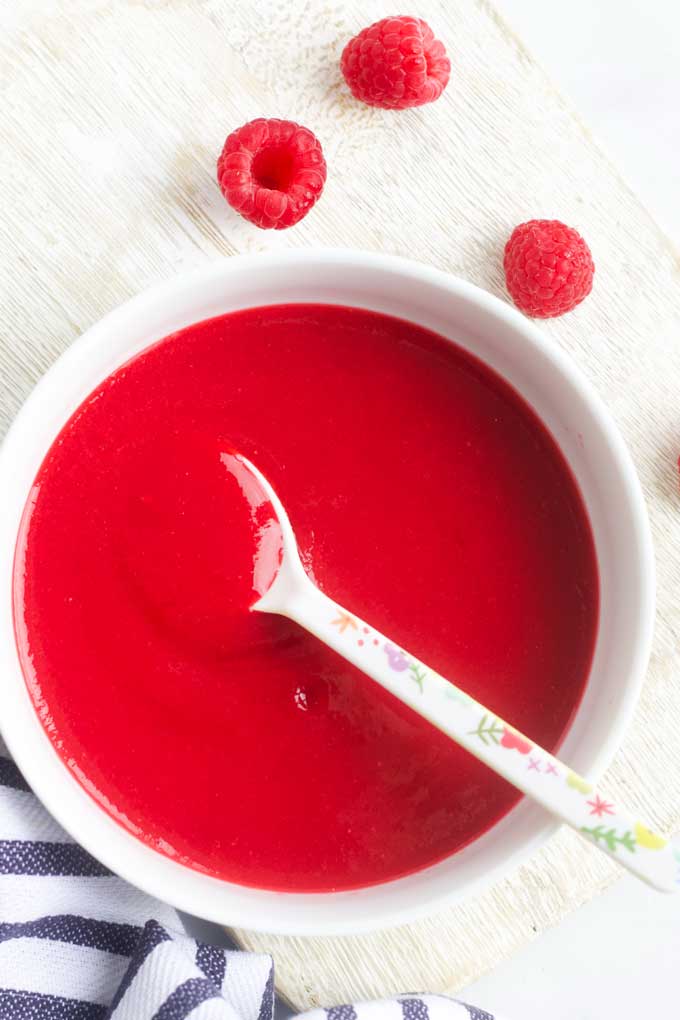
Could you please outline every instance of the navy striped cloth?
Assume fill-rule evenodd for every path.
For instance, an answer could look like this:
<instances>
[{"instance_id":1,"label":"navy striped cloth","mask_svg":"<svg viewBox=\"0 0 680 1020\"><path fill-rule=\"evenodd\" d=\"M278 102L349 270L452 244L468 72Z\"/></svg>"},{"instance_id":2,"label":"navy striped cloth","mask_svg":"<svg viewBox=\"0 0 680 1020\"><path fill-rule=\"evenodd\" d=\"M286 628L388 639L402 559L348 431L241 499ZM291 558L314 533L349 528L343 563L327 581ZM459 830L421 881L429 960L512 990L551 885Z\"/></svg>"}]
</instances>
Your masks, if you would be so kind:
<instances>
[{"instance_id":1,"label":"navy striped cloth","mask_svg":"<svg viewBox=\"0 0 680 1020\"><path fill-rule=\"evenodd\" d=\"M198 942L185 933L175 910L142 893L112 874L69 838L38 802L0 740L0 1020L255 1020L274 1020L274 968L270 956L231 951ZM319 1009L302 1015L307 1020L495 1020L489 1013L440 995L404 995L394 999Z\"/></svg>"}]
</instances>

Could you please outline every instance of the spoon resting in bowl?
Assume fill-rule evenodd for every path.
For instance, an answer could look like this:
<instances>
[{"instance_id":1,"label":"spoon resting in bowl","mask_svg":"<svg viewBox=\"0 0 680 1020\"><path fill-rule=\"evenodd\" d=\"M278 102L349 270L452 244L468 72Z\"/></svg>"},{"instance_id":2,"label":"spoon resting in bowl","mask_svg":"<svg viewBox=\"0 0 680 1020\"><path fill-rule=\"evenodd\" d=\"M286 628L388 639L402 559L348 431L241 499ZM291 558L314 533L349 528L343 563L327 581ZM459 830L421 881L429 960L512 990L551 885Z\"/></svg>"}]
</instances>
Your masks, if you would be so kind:
<instances>
[{"instance_id":1,"label":"spoon resting in bowl","mask_svg":"<svg viewBox=\"0 0 680 1020\"><path fill-rule=\"evenodd\" d=\"M302 567L293 530L284 507L269 482L247 458L235 452L223 456L223 463L235 478L255 517L267 524L255 528L257 545L254 591L261 596L249 607L254 611L281 615L293 620L427 720L493 770L638 877L660 891L672 892L680 890L680 853L668 840L652 831L633 814L451 682L319 590Z\"/></svg>"}]
</instances>

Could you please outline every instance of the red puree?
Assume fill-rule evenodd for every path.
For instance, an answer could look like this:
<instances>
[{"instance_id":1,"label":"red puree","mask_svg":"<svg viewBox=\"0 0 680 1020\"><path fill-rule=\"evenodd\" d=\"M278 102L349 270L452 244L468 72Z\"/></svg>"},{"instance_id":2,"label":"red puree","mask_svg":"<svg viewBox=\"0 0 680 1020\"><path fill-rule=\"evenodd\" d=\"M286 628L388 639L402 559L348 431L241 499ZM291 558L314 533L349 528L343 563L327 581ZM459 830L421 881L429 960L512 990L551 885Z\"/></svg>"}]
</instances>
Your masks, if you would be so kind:
<instances>
[{"instance_id":1,"label":"red puree","mask_svg":"<svg viewBox=\"0 0 680 1020\"><path fill-rule=\"evenodd\" d=\"M37 477L17 555L17 633L31 695L58 752L90 792L119 822L168 855L235 882L282 890L339 890L392 879L446 857L484 832L517 801L516 791L296 625L279 618L246 611L258 594L253 574L254 546L275 529L269 505L249 504L225 454L238 448L268 476L289 512L306 568L321 588L551 749L557 746L584 690L597 626L598 578L590 527L576 486L553 440L515 392L479 362L431 332L390 317L342 307L294 305L248 310L189 327L151 348L115 373L82 405L53 445Z\"/></svg>"}]
</instances>

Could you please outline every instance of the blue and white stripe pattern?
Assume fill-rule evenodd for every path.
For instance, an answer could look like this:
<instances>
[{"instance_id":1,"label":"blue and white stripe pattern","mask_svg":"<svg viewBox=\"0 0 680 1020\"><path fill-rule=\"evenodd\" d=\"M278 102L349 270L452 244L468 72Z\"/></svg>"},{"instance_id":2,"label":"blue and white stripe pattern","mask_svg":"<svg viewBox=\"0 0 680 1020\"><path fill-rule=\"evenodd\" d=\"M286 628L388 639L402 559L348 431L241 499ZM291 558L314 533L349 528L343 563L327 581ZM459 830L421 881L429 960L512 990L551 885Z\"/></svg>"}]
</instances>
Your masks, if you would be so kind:
<instances>
[{"instance_id":1,"label":"blue and white stripe pattern","mask_svg":"<svg viewBox=\"0 0 680 1020\"><path fill-rule=\"evenodd\" d=\"M274 1020L274 968L270 956L235 952L201 943L185 935L177 912L117 878L76 844L45 811L30 790L0 740L0 1020L254 1020ZM303 1015L306 1020L495 1020L490 1014L442 996L404 995L396 999L319 1009Z\"/></svg>"}]
</instances>

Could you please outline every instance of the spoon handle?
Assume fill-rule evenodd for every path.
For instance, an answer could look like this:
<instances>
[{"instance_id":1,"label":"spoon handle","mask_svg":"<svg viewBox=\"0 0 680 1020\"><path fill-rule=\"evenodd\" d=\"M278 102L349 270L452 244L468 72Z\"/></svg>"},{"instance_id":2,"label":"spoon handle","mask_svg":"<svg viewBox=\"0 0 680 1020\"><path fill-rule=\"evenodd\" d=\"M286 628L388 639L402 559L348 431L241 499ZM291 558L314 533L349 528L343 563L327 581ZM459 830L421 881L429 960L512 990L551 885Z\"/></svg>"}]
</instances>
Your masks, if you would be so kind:
<instances>
[{"instance_id":1,"label":"spoon handle","mask_svg":"<svg viewBox=\"0 0 680 1020\"><path fill-rule=\"evenodd\" d=\"M629 870L660 891L671 892L680 890L680 852L667 840L646 827L641 821L545 750L433 670L322 593L311 582L304 585L276 611L290 617L458 743L485 764Z\"/></svg>"}]
</instances>

